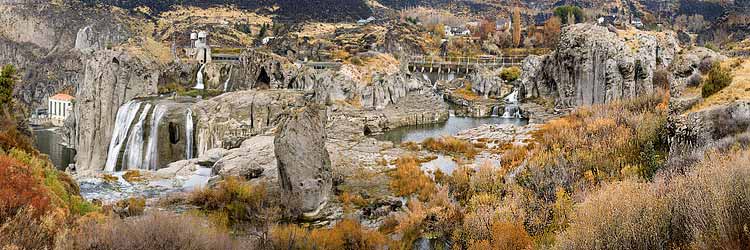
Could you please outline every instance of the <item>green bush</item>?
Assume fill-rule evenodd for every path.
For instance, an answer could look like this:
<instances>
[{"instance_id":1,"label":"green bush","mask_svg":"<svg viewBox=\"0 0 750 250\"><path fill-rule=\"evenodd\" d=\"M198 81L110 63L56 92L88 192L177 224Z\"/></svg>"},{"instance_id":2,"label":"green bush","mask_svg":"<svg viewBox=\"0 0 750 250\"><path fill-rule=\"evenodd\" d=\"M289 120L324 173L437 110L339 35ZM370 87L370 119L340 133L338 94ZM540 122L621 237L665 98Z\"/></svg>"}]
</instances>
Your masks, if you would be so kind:
<instances>
[{"instance_id":1,"label":"green bush","mask_svg":"<svg viewBox=\"0 0 750 250\"><path fill-rule=\"evenodd\" d=\"M500 75L500 77L504 80L510 82L517 80L520 76L522 72L520 68L513 66L515 67L503 68Z\"/></svg>"},{"instance_id":2,"label":"green bush","mask_svg":"<svg viewBox=\"0 0 750 250\"><path fill-rule=\"evenodd\" d=\"M729 85L732 81L733 77L729 69L723 67L717 62L712 65L707 77L702 88L702 96L705 98L710 96L720 91Z\"/></svg>"}]
</instances>

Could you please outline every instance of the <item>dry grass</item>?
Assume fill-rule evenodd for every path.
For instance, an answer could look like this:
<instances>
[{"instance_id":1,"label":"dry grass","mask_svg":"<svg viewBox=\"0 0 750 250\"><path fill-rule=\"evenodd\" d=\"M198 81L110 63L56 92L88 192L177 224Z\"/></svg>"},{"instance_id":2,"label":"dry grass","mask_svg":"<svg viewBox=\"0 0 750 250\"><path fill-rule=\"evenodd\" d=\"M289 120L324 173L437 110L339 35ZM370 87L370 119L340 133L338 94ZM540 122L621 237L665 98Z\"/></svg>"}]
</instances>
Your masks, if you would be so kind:
<instances>
[{"instance_id":1,"label":"dry grass","mask_svg":"<svg viewBox=\"0 0 750 250\"><path fill-rule=\"evenodd\" d=\"M612 248L635 249L662 249L666 248L689 249L746 249L750 244L750 234L748 230L750 214L750 177L750 151L744 150L721 155L712 154L694 170L683 176L679 176L669 182L640 183L633 181L617 182L607 186L591 196L576 209L570 228L558 237L558 246L562 249L605 249Z\"/></svg>"},{"instance_id":2,"label":"dry grass","mask_svg":"<svg viewBox=\"0 0 750 250\"><path fill-rule=\"evenodd\" d=\"M403 156L396 161L396 170L390 173L391 180L389 186L393 193L399 196L408 197L414 195L418 196L422 200L427 200L432 196L436 189L435 184L421 169L421 163L415 156Z\"/></svg>"},{"instance_id":3,"label":"dry grass","mask_svg":"<svg viewBox=\"0 0 750 250\"><path fill-rule=\"evenodd\" d=\"M666 141L667 95L655 95L604 105L581 108L566 117L551 121L543 127L535 137L536 144L525 169L519 176L519 183L523 186L529 188L542 197L552 200L557 187L564 187L568 190L584 190L603 182L619 180L624 178L633 177L649 179L663 166L667 155L668 145Z\"/></svg>"},{"instance_id":4,"label":"dry grass","mask_svg":"<svg viewBox=\"0 0 750 250\"><path fill-rule=\"evenodd\" d=\"M192 193L189 199L190 203L197 206L210 217L213 216L216 222L227 222L230 226L241 222L246 223L250 223L256 226L265 226L268 222L275 221L279 217L280 213L273 199L268 194L264 185L253 185L244 181L239 178L228 178L213 189L208 189L198 190Z\"/></svg>"},{"instance_id":5,"label":"dry grass","mask_svg":"<svg viewBox=\"0 0 750 250\"><path fill-rule=\"evenodd\" d=\"M270 249L286 250L287 249L312 250L327 250L350 249L374 250L383 249L388 243L386 236L377 231L365 229L361 224L356 221L349 219L344 219L336 224L332 229L315 229L309 230L296 225L282 225L273 227L270 233L271 245Z\"/></svg>"},{"instance_id":6,"label":"dry grass","mask_svg":"<svg viewBox=\"0 0 750 250\"><path fill-rule=\"evenodd\" d=\"M455 156L462 156L468 159L473 159L479 152L472 143L465 140L460 139L450 136L436 139L434 138L427 138L421 143L424 148L431 151L436 152L447 154Z\"/></svg>"},{"instance_id":7,"label":"dry grass","mask_svg":"<svg viewBox=\"0 0 750 250\"><path fill-rule=\"evenodd\" d=\"M472 84L468 83L463 87L465 88L460 88L452 92L457 95L463 99L470 101L475 101L480 99L482 97L475 93L472 89Z\"/></svg>"},{"instance_id":8,"label":"dry grass","mask_svg":"<svg viewBox=\"0 0 750 250\"><path fill-rule=\"evenodd\" d=\"M193 249L197 250L212 249L242 249L243 246L231 239L227 233L212 227L204 220L190 216L159 212L127 220L105 218L101 221L94 219L84 219L64 238L59 241L56 249L105 249L110 250L125 249Z\"/></svg>"}]
</instances>

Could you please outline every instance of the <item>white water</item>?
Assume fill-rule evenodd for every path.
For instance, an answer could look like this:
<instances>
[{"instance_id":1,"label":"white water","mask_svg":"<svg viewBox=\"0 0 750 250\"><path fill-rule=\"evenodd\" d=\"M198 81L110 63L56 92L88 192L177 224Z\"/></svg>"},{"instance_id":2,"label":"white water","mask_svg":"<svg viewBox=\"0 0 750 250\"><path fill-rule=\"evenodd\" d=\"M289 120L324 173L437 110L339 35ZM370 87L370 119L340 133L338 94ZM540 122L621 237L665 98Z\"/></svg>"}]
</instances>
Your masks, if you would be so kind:
<instances>
[{"instance_id":1,"label":"white water","mask_svg":"<svg viewBox=\"0 0 750 250\"><path fill-rule=\"evenodd\" d=\"M116 118L115 125L108 151L107 160L105 166L105 171L114 171L118 160L119 154L127 136L129 128L136 116L140 107L140 103L133 100L121 106L118 110Z\"/></svg>"},{"instance_id":2,"label":"white water","mask_svg":"<svg viewBox=\"0 0 750 250\"><path fill-rule=\"evenodd\" d=\"M143 108L138 121L131 130L128 136L128 141L126 145L122 170L139 169L144 169L143 162L143 150L145 138L145 134L144 127L146 120L146 118L151 111L153 105L146 103Z\"/></svg>"},{"instance_id":3,"label":"white water","mask_svg":"<svg viewBox=\"0 0 750 250\"><path fill-rule=\"evenodd\" d=\"M167 106L163 104L156 104L151 120L150 131L148 135L148 146L146 154L146 158L144 160L144 167L148 167L149 170L157 170L158 166L159 155L158 151L159 131L159 125L161 121L165 115L167 111Z\"/></svg>"},{"instance_id":4,"label":"white water","mask_svg":"<svg viewBox=\"0 0 750 250\"><path fill-rule=\"evenodd\" d=\"M228 91L229 87L229 83L231 79L232 75L232 71L233 65L230 65L229 74L229 75L225 82L224 81L224 86L223 91L226 92Z\"/></svg>"},{"instance_id":5,"label":"white water","mask_svg":"<svg viewBox=\"0 0 750 250\"><path fill-rule=\"evenodd\" d=\"M506 104L504 113L502 117L505 118L523 118L523 114L522 116L521 110L518 104L518 91L516 88L512 93L505 97L504 101L505 99Z\"/></svg>"},{"instance_id":6,"label":"white water","mask_svg":"<svg viewBox=\"0 0 750 250\"><path fill-rule=\"evenodd\" d=\"M188 159L192 159L193 157L193 152L194 144L193 146L194 131L194 127L192 110L191 109L187 109L186 116L186 120L185 124L186 128L186 158Z\"/></svg>"},{"instance_id":7,"label":"white water","mask_svg":"<svg viewBox=\"0 0 750 250\"><path fill-rule=\"evenodd\" d=\"M205 64L202 64L197 74L196 81L197 83L194 89L205 89L203 75L203 70L205 66Z\"/></svg>"}]
</instances>

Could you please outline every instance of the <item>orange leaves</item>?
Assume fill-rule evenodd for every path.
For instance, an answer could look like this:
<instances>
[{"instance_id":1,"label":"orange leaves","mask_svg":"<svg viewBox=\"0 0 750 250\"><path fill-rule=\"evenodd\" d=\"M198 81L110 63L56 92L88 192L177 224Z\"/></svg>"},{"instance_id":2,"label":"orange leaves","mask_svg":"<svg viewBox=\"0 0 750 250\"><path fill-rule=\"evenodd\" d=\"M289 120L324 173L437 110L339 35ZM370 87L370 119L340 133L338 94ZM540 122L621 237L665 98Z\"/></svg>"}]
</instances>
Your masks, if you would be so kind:
<instances>
[{"instance_id":1,"label":"orange leaves","mask_svg":"<svg viewBox=\"0 0 750 250\"><path fill-rule=\"evenodd\" d=\"M394 193L399 196L408 196L416 194L421 200L428 200L435 190L435 183L421 170L419 161L413 156L404 156L406 157L399 158L396 163L397 167L395 171L390 174L391 179L389 186Z\"/></svg>"},{"instance_id":2,"label":"orange leaves","mask_svg":"<svg viewBox=\"0 0 750 250\"><path fill-rule=\"evenodd\" d=\"M436 139L434 138L428 138L423 141L422 144L425 148L431 151L454 155L461 155L465 157L470 159L477 155L478 151L473 144L467 141L459 139L454 137L449 136Z\"/></svg>"},{"instance_id":3,"label":"orange leaves","mask_svg":"<svg viewBox=\"0 0 750 250\"><path fill-rule=\"evenodd\" d=\"M363 228L361 224L356 221L349 219L345 219L337 223L332 229L315 229L309 230L296 225L283 225L273 227L270 232L270 236L274 249L311 249L327 250L350 249L381 249L387 244L387 238L379 232Z\"/></svg>"},{"instance_id":4,"label":"orange leaves","mask_svg":"<svg viewBox=\"0 0 750 250\"><path fill-rule=\"evenodd\" d=\"M50 205L50 198L46 189L41 179L34 176L30 167L6 155L0 155L0 221L5 220L8 216L12 216L21 209L29 206L34 208L34 214L38 216L46 212Z\"/></svg>"}]
</instances>

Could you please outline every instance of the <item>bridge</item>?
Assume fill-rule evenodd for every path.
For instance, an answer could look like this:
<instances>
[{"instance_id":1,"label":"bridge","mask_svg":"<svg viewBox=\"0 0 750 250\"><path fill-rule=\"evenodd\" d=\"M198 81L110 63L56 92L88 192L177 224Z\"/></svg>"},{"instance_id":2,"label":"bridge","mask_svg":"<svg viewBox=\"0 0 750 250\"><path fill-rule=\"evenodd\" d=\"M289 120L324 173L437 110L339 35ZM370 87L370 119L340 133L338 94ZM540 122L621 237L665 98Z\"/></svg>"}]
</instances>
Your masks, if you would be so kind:
<instances>
[{"instance_id":1,"label":"bridge","mask_svg":"<svg viewBox=\"0 0 750 250\"><path fill-rule=\"evenodd\" d=\"M441 73L468 73L474 71L480 67L493 68L497 68L517 66L521 66L523 61L528 55L509 55L507 56L489 56L467 57L442 57L420 56L414 56L407 58L409 70L413 72L427 72L425 71Z\"/></svg>"},{"instance_id":2,"label":"bridge","mask_svg":"<svg viewBox=\"0 0 750 250\"><path fill-rule=\"evenodd\" d=\"M528 55L481 56L469 57L446 57L419 55L414 55L406 57L405 62L408 63L408 69L413 72L458 73L467 73L475 71L478 67L491 68L497 68L517 66L521 66L523 61ZM243 55L254 54L257 59L261 61L270 59L272 55L251 49L241 49L237 48L237 50L243 53L215 53L211 55L212 61L220 63L243 63ZM339 69L343 63L338 61L308 61L300 63L306 66L316 69Z\"/></svg>"}]
</instances>

